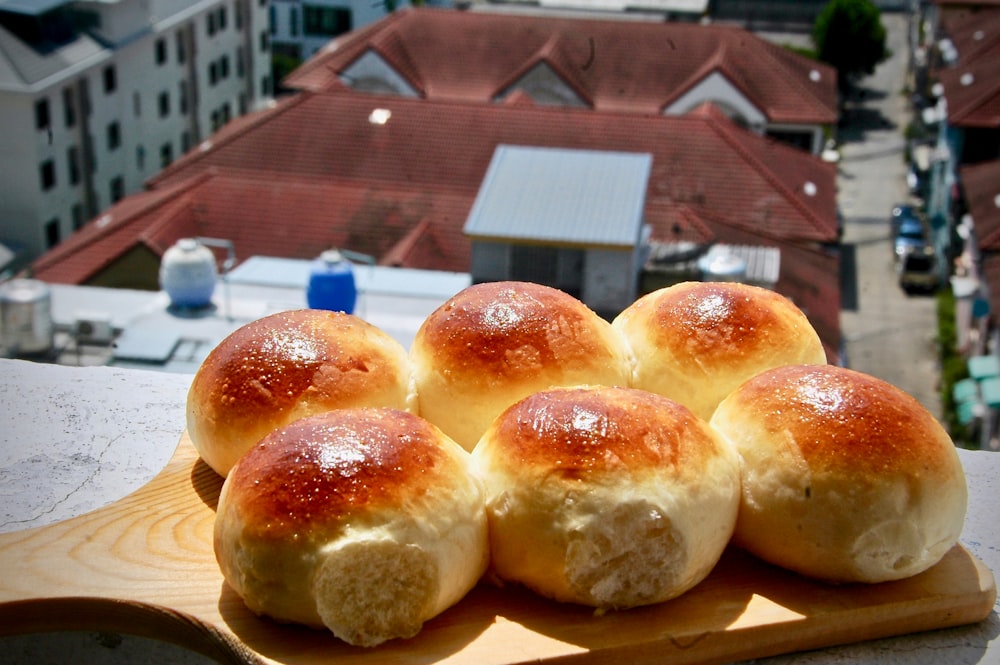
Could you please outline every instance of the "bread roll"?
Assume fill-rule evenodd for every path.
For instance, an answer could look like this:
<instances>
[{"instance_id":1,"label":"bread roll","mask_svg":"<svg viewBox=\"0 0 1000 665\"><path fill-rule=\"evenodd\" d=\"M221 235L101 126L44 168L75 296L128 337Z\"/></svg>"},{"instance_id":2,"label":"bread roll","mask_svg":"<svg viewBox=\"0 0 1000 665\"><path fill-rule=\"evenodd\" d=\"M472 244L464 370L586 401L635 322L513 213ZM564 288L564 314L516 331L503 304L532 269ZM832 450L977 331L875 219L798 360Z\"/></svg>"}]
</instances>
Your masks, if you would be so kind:
<instances>
[{"instance_id":1,"label":"bread roll","mask_svg":"<svg viewBox=\"0 0 1000 665\"><path fill-rule=\"evenodd\" d=\"M936 564L960 537L968 499L965 478L954 445L935 418L915 399L885 381L841 367L816 365L779 367L750 379L719 404L710 424L733 443L742 457L742 498L734 542L766 561L812 577L838 582L879 582L912 576Z\"/></svg>"},{"instance_id":2,"label":"bread roll","mask_svg":"<svg viewBox=\"0 0 1000 665\"><path fill-rule=\"evenodd\" d=\"M470 451L493 419L508 406L524 396L550 387L581 384L626 385L628 380L627 358L623 342L605 321L576 298L554 288L526 282L496 282L473 285L461 291L428 316L419 329L410 350L421 414Z\"/></svg>"},{"instance_id":3,"label":"bread roll","mask_svg":"<svg viewBox=\"0 0 1000 665\"><path fill-rule=\"evenodd\" d=\"M820 338L802 311L786 297L764 288L729 282L686 282L664 288L641 297L616 317L612 325L625 339L635 362L630 386L660 394L683 403L704 419L709 419L718 403L743 381L764 370L787 364L826 363L826 354Z\"/></svg>"},{"instance_id":4,"label":"bread roll","mask_svg":"<svg viewBox=\"0 0 1000 665\"><path fill-rule=\"evenodd\" d=\"M655 603L680 595L709 574L732 536L739 499L739 472L736 452L704 422L680 404L649 392L617 387L588 386L552 389L533 394L509 408L493 422L472 453L475 468L486 484L493 573L500 579L520 583L548 598L602 608L624 608Z\"/></svg>"},{"instance_id":5,"label":"bread roll","mask_svg":"<svg viewBox=\"0 0 1000 665\"><path fill-rule=\"evenodd\" d=\"M328 628L339 638L353 645L373 646L390 639L414 636L424 623L461 599L478 582L488 562L487 530L481 482L470 473L468 453L427 422L410 413L388 408L341 409L299 420L272 433L240 459L227 478L221 491L214 531L214 549L224 577L252 611L283 621Z\"/></svg>"},{"instance_id":6,"label":"bread roll","mask_svg":"<svg viewBox=\"0 0 1000 665\"><path fill-rule=\"evenodd\" d=\"M222 341L206 358L193 379L187 398L187 429L193 444L206 463L224 477L239 457L268 433L296 419L335 408L383 406L415 411L416 400L406 349L386 333L350 314L322 310L305 309L272 314L239 328Z\"/></svg>"}]
</instances>

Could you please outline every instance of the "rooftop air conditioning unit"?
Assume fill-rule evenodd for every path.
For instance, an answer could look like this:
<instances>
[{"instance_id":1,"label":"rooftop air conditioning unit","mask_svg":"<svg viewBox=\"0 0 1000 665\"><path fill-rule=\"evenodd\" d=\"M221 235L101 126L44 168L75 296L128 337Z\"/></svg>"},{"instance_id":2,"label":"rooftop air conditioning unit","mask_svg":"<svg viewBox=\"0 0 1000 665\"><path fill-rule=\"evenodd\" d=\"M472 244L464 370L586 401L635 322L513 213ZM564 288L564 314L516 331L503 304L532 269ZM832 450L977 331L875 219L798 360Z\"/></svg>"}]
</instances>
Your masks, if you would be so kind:
<instances>
[{"instance_id":1,"label":"rooftop air conditioning unit","mask_svg":"<svg viewBox=\"0 0 1000 665\"><path fill-rule=\"evenodd\" d=\"M96 315L78 317L74 322L72 329L73 336L78 343L95 344L110 344L114 338L114 329L110 319L105 316Z\"/></svg>"}]
</instances>

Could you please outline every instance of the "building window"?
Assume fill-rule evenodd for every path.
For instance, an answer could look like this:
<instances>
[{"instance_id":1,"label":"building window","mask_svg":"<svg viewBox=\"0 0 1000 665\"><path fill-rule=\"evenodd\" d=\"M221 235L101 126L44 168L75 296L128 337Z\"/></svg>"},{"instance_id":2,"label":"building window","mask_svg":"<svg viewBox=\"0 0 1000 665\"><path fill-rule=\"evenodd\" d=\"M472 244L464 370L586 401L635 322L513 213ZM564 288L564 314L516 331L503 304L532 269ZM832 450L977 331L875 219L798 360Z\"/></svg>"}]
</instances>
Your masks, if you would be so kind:
<instances>
[{"instance_id":1,"label":"building window","mask_svg":"<svg viewBox=\"0 0 1000 665\"><path fill-rule=\"evenodd\" d=\"M78 230L83 227L86 221L84 206L79 203L75 203L72 207L71 211L73 228L74 231Z\"/></svg>"},{"instance_id":2,"label":"building window","mask_svg":"<svg viewBox=\"0 0 1000 665\"><path fill-rule=\"evenodd\" d=\"M145 169L145 149L143 145L138 145L136 149L136 159L137 169L141 171Z\"/></svg>"},{"instance_id":3,"label":"building window","mask_svg":"<svg viewBox=\"0 0 1000 665\"><path fill-rule=\"evenodd\" d=\"M238 97L238 114L242 115L246 114L248 110L248 104L246 96L244 93L240 93Z\"/></svg>"},{"instance_id":4,"label":"building window","mask_svg":"<svg viewBox=\"0 0 1000 665\"><path fill-rule=\"evenodd\" d=\"M186 49L183 29L177 31L176 36L176 41L177 59L178 63L182 64L186 62Z\"/></svg>"},{"instance_id":5,"label":"building window","mask_svg":"<svg viewBox=\"0 0 1000 665\"><path fill-rule=\"evenodd\" d=\"M218 78L218 64L214 61L209 63L208 70L208 81L210 86L216 85Z\"/></svg>"},{"instance_id":6,"label":"building window","mask_svg":"<svg viewBox=\"0 0 1000 665\"><path fill-rule=\"evenodd\" d=\"M272 90L271 77L268 75L266 75L261 78L261 88L262 96L266 97L272 95Z\"/></svg>"},{"instance_id":7,"label":"building window","mask_svg":"<svg viewBox=\"0 0 1000 665\"><path fill-rule=\"evenodd\" d=\"M313 6L304 6L303 11L303 34L310 36L323 36L332 37L350 31L352 22L350 9Z\"/></svg>"},{"instance_id":8,"label":"building window","mask_svg":"<svg viewBox=\"0 0 1000 665\"><path fill-rule=\"evenodd\" d=\"M222 31L226 29L227 25L227 11L225 5L223 5L218 8L218 14L217 18L218 30Z\"/></svg>"},{"instance_id":9,"label":"building window","mask_svg":"<svg viewBox=\"0 0 1000 665\"><path fill-rule=\"evenodd\" d=\"M46 245L49 250L59 244L60 240L60 227L58 218L53 218L46 222L44 227L46 239Z\"/></svg>"},{"instance_id":10,"label":"building window","mask_svg":"<svg viewBox=\"0 0 1000 665\"><path fill-rule=\"evenodd\" d=\"M47 98L36 100L35 105L35 115L36 129L41 130L48 129L50 124L49 104Z\"/></svg>"},{"instance_id":11,"label":"building window","mask_svg":"<svg viewBox=\"0 0 1000 665\"><path fill-rule=\"evenodd\" d=\"M155 61L156 65L161 66L165 64L168 57L166 39L161 37L156 40L155 45Z\"/></svg>"},{"instance_id":12,"label":"building window","mask_svg":"<svg viewBox=\"0 0 1000 665\"><path fill-rule=\"evenodd\" d=\"M110 200L112 204L117 202L124 198L124 182L122 176L117 176L112 178L109 184Z\"/></svg>"},{"instance_id":13,"label":"building window","mask_svg":"<svg viewBox=\"0 0 1000 665\"><path fill-rule=\"evenodd\" d=\"M210 114L211 133L214 133L219 130L220 124L219 110L213 110Z\"/></svg>"},{"instance_id":14,"label":"building window","mask_svg":"<svg viewBox=\"0 0 1000 665\"><path fill-rule=\"evenodd\" d=\"M67 150L68 176L69 185L77 185L80 181L79 153L77 146L70 146Z\"/></svg>"},{"instance_id":15,"label":"building window","mask_svg":"<svg viewBox=\"0 0 1000 665\"><path fill-rule=\"evenodd\" d=\"M103 82L104 92L107 94L113 93L117 88L117 82L116 71L114 65L107 65L103 71Z\"/></svg>"},{"instance_id":16,"label":"building window","mask_svg":"<svg viewBox=\"0 0 1000 665\"><path fill-rule=\"evenodd\" d=\"M181 145L182 153L185 153L190 150L192 146L192 142L191 135L189 131L184 131L181 135Z\"/></svg>"},{"instance_id":17,"label":"building window","mask_svg":"<svg viewBox=\"0 0 1000 665\"><path fill-rule=\"evenodd\" d=\"M107 143L109 151L114 151L121 145L121 136L120 125L118 121L113 121L107 125Z\"/></svg>"},{"instance_id":18,"label":"building window","mask_svg":"<svg viewBox=\"0 0 1000 665\"><path fill-rule=\"evenodd\" d=\"M43 162L40 166L40 178L42 190L47 191L53 188L56 183L55 163L51 158Z\"/></svg>"},{"instance_id":19,"label":"building window","mask_svg":"<svg viewBox=\"0 0 1000 665\"><path fill-rule=\"evenodd\" d=\"M289 13L289 29L291 36L298 36L299 30L299 22L298 7L292 6Z\"/></svg>"},{"instance_id":20,"label":"building window","mask_svg":"<svg viewBox=\"0 0 1000 665\"><path fill-rule=\"evenodd\" d=\"M159 116L163 118L169 115L170 111L170 105L169 94L166 90L159 94L158 101Z\"/></svg>"},{"instance_id":21,"label":"building window","mask_svg":"<svg viewBox=\"0 0 1000 665\"><path fill-rule=\"evenodd\" d=\"M76 120L76 107L72 87L63 88L62 94L65 126L68 128L75 126Z\"/></svg>"},{"instance_id":22,"label":"building window","mask_svg":"<svg viewBox=\"0 0 1000 665\"><path fill-rule=\"evenodd\" d=\"M160 156L161 168L166 168L173 162L173 153L172 144L168 142L162 145L160 151Z\"/></svg>"},{"instance_id":23,"label":"building window","mask_svg":"<svg viewBox=\"0 0 1000 665\"><path fill-rule=\"evenodd\" d=\"M187 85L186 81L180 81L178 89L179 95L179 113L185 116L188 112L188 100Z\"/></svg>"},{"instance_id":24,"label":"building window","mask_svg":"<svg viewBox=\"0 0 1000 665\"><path fill-rule=\"evenodd\" d=\"M261 52L267 52L270 47L270 41L268 32L266 30L262 30L260 34L260 48Z\"/></svg>"},{"instance_id":25,"label":"building window","mask_svg":"<svg viewBox=\"0 0 1000 665\"><path fill-rule=\"evenodd\" d=\"M207 33L209 37L214 36L216 29L216 16L214 12L209 12L206 17L207 25Z\"/></svg>"},{"instance_id":26,"label":"building window","mask_svg":"<svg viewBox=\"0 0 1000 665\"><path fill-rule=\"evenodd\" d=\"M221 119L222 125L227 124L231 119L231 105L229 102L225 102L221 108Z\"/></svg>"},{"instance_id":27,"label":"building window","mask_svg":"<svg viewBox=\"0 0 1000 665\"><path fill-rule=\"evenodd\" d=\"M243 18L243 8L241 2L237 1L234 5L234 19L235 21L234 26L236 30L242 30L244 21Z\"/></svg>"},{"instance_id":28,"label":"building window","mask_svg":"<svg viewBox=\"0 0 1000 665\"><path fill-rule=\"evenodd\" d=\"M219 75L221 79L225 79L229 77L229 72L230 68L228 55L222 55L219 61Z\"/></svg>"},{"instance_id":29,"label":"building window","mask_svg":"<svg viewBox=\"0 0 1000 665\"><path fill-rule=\"evenodd\" d=\"M270 28L271 34L277 34L278 26L277 8L272 4L269 8L269 18Z\"/></svg>"}]
</instances>

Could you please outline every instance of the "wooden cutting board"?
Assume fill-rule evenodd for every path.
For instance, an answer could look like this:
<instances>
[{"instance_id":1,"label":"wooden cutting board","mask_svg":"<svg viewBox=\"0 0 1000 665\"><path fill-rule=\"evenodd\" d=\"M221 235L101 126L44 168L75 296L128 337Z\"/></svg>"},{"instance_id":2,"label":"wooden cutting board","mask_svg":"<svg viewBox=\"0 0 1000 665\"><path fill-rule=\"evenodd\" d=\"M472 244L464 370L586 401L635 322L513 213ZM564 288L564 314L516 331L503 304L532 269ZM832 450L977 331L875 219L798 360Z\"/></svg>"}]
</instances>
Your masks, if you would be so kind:
<instances>
[{"instance_id":1,"label":"wooden cutting board","mask_svg":"<svg viewBox=\"0 0 1000 665\"><path fill-rule=\"evenodd\" d=\"M185 435L168 466L147 486L106 508L57 524L0 536L0 635L59 630L107 630L165 640L199 651L221 662L261 663L455 663L481 665L536 662L721 663L977 622L990 614L997 594L993 574L961 546L956 546L937 566L909 580L873 585L829 586L766 565L735 548L727 552L711 575L700 585L675 600L655 606L596 615L591 610L544 600L516 587L497 588L482 583L461 602L432 621L413 639L392 641L374 649L352 648L326 632L283 625L252 615L223 581L212 550L212 530L221 479L201 461Z\"/></svg>"}]
</instances>

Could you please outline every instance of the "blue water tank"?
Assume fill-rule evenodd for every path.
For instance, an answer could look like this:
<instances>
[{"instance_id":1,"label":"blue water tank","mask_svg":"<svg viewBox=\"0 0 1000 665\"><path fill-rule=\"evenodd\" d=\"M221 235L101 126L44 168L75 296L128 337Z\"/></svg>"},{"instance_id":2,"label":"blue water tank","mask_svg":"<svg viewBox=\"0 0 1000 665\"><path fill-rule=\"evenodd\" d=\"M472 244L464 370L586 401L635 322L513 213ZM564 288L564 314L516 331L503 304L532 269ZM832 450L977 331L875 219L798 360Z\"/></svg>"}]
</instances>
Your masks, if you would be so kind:
<instances>
[{"instance_id":1,"label":"blue water tank","mask_svg":"<svg viewBox=\"0 0 1000 665\"><path fill-rule=\"evenodd\" d=\"M357 299L357 290L352 265L337 250L329 250L324 252L312 263L307 292L307 300L309 308L353 313Z\"/></svg>"}]
</instances>

